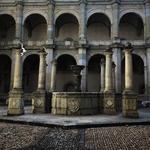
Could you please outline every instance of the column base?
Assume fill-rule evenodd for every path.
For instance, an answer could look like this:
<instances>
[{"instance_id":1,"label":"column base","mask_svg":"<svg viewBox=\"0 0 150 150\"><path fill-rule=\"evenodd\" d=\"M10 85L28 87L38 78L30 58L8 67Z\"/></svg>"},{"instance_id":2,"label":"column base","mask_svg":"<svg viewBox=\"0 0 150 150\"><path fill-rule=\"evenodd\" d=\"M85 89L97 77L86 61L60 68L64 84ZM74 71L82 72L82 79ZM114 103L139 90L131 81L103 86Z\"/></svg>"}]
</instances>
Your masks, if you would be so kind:
<instances>
[{"instance_id":1,"label":"column base","mask_svg":"<svg viewBox=\"0 0 150 150\"><path fill-rule=\"evenodd\" d=\"M139 116L137 109L137 95L133 93L129 92L131 93L128 93L124 92L123 97L122 108L122 112L124 117L134 118L138 118Z\"/></svg>"},{"instance_id":2,"label":"column base","mask_svg":"<svg viewBox=\"0 0 150 150\"><path fill-rule=\"evenodd\" d=\"M115 93L111 93L105 92L104 94L103 107L104 107L103 112L105 114L113 115L117 114L116 107L116 100Z\"/></svg>"},{"instance_id":3,"label":"column base","mask_svg":"<svg viewBox=\"0 0 150 150\"><path fill-rule=\"evenodd\" d=\"M8 101L8 110L7 115L20 115L24 114L24 104L23 97L23 93L21 89L12 89L14 90L10 91Z\"/></svg>"},{"instance_id":4,"label":"column base","mask_svg":"<svg viewBox=\"0 0 150 150\"><path fill-rule=\"evenodd\" d=\"M32 100L32 112L35 113L45 113L45 107L46 95L45 90L36 90L38 91L34 92L34 98Z\"/></svg>"}]
</instances>

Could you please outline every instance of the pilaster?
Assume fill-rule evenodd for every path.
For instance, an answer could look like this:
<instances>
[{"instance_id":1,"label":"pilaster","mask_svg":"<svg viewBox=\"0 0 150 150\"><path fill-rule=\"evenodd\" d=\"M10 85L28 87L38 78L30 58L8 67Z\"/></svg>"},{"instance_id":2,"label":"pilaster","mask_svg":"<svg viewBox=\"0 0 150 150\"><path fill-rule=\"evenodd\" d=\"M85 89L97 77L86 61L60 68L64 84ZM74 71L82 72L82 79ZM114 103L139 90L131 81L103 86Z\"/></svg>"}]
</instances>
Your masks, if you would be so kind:
<instances>
[{"instance_id":1,"label":"pilaster","mask_svg":"<svg viewBox=\"0 0 150 150\"><path fill-rule=\"evenodd\" d=\"M120 3L116 2L112 4L112 11L113 21L111 31L111 38L114 39L115 37L119 37L119 4Z\"/></svg>"},{"instance_id":2,"label":"pilaster","mask_svg":"<svg viewBox=\"0 0 150 150\"><path fill-rule=\"evenodd\" d=\"M22 37L23 39L22 34L23 26L22 26L23 12L23 1L21 0L17 0L16 3L17 7L16 5L16 39L20 41L22 41Z\"/></svg>"},{"instance_id":3,"label":"pilaster","mask_svg":"<svg viewBox=\"0 0 150 150\"><path fill-rule=\"evenodd\" d=\"M85 42L86 42L86 38L87 40L86 35L86 0L80 0L80 24L79 28L80 26L79 33L79 37L80 41Z\"/></svg>"},{"instance_id":4,"label":"pilaster","mask_svg":"<svg viewBox=\"0 0 150 150\"><path fill-rule=\"evenodd\" d=\"M55 4L53 0L49 0L51 1L48 1L48 17L47 32L47 44L53 44L54 38L54 29L55 31L54 26L54 14Z\"/></svg>"}]
</instances>

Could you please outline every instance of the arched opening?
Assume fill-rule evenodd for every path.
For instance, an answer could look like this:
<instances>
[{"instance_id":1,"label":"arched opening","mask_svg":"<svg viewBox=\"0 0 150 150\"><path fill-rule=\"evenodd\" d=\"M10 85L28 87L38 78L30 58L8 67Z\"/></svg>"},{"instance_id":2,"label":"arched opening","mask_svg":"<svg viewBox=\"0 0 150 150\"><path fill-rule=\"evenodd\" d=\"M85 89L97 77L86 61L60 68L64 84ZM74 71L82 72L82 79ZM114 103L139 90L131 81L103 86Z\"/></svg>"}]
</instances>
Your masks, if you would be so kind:
<instances>
[{"instance_id":1,"label":"arched opening","mask_svg":"<svg viewBox=\"0 0 150 150\"><path fill-rule=\"evenodd\" d=\"M100 75L101 71L101 59L105 59L105 56L100 54L95 54L97 55L92 56L89 61L88 66L88 91L93 92L99 92L101 87L100 88L101 78L101 73Z\"/></svg>"},{"instance_id":2,"label":"arched opening","mask_svg":"<svg viewBox=\"0 0 150 150\"><path fill-rule=\"evenodd\" d=\"M5 103L8 95L8 93L10 89L11 73L11 59L6 55L0 55L0 65L1 63L0 68L0 101Z\"/></svg>"},{"instance_id":3,"label":"arched opening","mask_svg":"<svg viewBox=\"0 0 150 150\"><path fill-rule=\"evenodd\" d=\"M111 36L111 24L109 18L105 15L100 13L96 13L94 14L88 19L87 26L87 37L88 41L96 41L105 40L109 40Z\"/></svg>"},{"instance_id":4,"label":"arched opening","mask_svg":"<svg viewBox=\"0 0 150 150\"><path fill-rule=\"evenodd\" d=\"M6 42L11 41L13 41L15 37L15 30L16 26L15 28L16 24L14 18L12 16L5 14L1 15L0 16L0 41Z\"/></svg>"},{"instance_id":5,"label":"arched opening","mask_svg":"<svg viewBox=\"0 0 150 150\"><path fill-rule=\"evenodd\" d=\"M132 54L133 60L133 87L135 92L139 94L144 94L145 92L145 88L144 73L144 63L141 57L135 54ZM123 59L122 62L122 88L124 91L125 79L125 59Z\"/></svg>"},{"instance_id":6,"label":"arched opening","mask_svg":"<svg viewBox=\"0 0 150 150\"><path fill-rule=\"evenodd\" d=\"M56 28L55 35L56 39L60 41L69 40L76 40L78 39L79 25L77 18L73 15L68 13L67 13L60 15L57 19L55 25L55 30Z\"/></svg>"},{"instance_id":7,"label":"arched opening","mask_svg":"<svg viewBox=\"0 0 150 150\"><path fill-rule=\"evenodd\" d=\"M120 38L124 38L128 40L143 40L144 38L144 27L142 19L138 14L134 13L128 13L124 15L121 19L119 25L119 36Z\"/></svg>"},{"instance_id":8,"label":"arched opening","mask_svg":"<svg viewBox=\"0 0 150 150\"><path fill-rule=\"evenodd\" d=\"M24 41L43 41L47 39L47 22L46 20L42 15L38 14L32 14L30 15L26 18L26 19L24 23Z\"/></svg>"},{"instance_id":9,"label":"arched opening","mask_svg":"<svg viewBox=\"0 0 150 150\"><path fill-rule=\"evenodd\" d=\"M29 56L24 60L23 67L23 89L25 93L31 93L37 90L38 81L39 67L39 56L35 54Z\"/></svg>"},{"instance_id":10,"label":"arched opening","mask_svg":"<svg viewBox=\"0 0 150 150\"><path fill-rule=\"evenodd\" d=\"M74 77L72 72L70 68L71 65L75 65L77 64L75 59L71 55L63 54L65 55L61 55L57 60L57 70L56 85L56 91L73 91L74 89Z\"/></svg>"}]
</instances>

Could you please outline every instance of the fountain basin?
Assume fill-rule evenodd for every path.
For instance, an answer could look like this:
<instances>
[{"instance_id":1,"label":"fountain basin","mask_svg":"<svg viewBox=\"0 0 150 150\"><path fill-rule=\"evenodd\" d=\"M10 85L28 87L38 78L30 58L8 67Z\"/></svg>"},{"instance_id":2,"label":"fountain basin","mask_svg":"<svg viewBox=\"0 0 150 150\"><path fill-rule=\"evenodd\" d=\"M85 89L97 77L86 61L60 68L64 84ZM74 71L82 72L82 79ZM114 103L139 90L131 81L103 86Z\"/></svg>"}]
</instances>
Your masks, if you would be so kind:
<instances>
[{"instance_id":1,"label":"fountain basin","mask_svg":"<svg viewBox=\"0 0 150 150\"><path fill-rule=\"evenodd\" d=\"M57 115L94 115L99 113L102 109L102 97L100 93L96 92L53 92L52 97L52 114Z\"/></svg>"}]
</instances>

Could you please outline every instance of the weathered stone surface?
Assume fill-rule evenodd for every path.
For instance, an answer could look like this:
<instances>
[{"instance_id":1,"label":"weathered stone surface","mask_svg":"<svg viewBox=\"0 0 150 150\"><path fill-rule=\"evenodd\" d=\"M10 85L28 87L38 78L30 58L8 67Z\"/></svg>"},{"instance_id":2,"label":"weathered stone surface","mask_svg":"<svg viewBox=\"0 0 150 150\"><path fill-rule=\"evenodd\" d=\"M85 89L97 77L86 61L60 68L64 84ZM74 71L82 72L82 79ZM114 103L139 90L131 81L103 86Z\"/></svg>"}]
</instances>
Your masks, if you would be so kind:
<instances>
[{"instance_id":1,"label":"weathered stone surface","mask_svg":"<svg viewBox=\"0 0 150 150\"><path fill-rule=\"evenodd\" d=\"M134 94L129 93L131 94L124 93L123 98L122 108L123 107L122 109L124 118L125 117L131 117L135 118L139 117L137 107L137 96L138 95Z\"/></svg>"},{"instance_id":2,"label":"weathered stone surface","mask_svg":"<svg viewBox=\"0 0 150 150\"><path fill-rule=\"evenodd\" d=\"M97 114L102 108L102 106L100 106L100 101L101 101L100 97L100 93L91 93L85 92L87 93L73 92L68 92L70 93L64 92L54 92L52 98L52 114L56 114L71 115L82 115L93 114Z\"/></svg>"},{"instance_id":3,"label":"weathered stone surface","mask_svg":"<svg viewBox=\"0 0 150 150\"><path fill-rule=\"evenodd\" d=\"M34 96L32 100L32 112L35 113L44 113L45 111L45 100L46 102L45 97L45 91L38 91L34 93Z\"/></svg>"},{"instance_id":4,"label":"weathered stone surface","mask_svg":"<svg viewBox=\"0 0 150 150\"><path fill-rule=\"evenodd\" d=\"M114 93L104 93L104 98L103 102L104 100L103 105L104 109L104 113L107 114L113 115L117 113L116 106L116 97Z\"/></svg>"},{"instance_id":5,"label":"weathered stone surface","mask_svg":"<svg viewBox=\"0 0 150 150\"><path fill-rule=\"evenodd\" d=\"M8 115L20 115L24 114L24 106L23 97L22 93L23 95L22 91L18 90L14 90L10 92L8 102L9 100L8 105Z\"/></svg>"}]
</instances>

